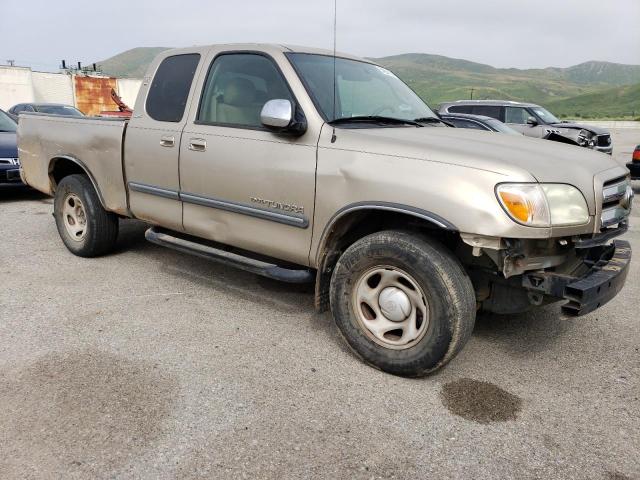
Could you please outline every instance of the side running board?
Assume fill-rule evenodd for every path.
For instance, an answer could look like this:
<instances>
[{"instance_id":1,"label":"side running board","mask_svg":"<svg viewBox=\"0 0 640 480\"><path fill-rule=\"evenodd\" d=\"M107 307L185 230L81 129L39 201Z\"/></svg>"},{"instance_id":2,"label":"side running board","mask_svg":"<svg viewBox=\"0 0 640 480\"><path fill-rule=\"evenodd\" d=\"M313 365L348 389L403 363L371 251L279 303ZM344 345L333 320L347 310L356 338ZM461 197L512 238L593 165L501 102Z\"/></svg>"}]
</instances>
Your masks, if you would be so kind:
<instances>
[{"instance_id":1,"label":"side running board","mask_svg":"<svg viewBox=\"0 0 640 480\"><path fill-rule=\"evenodd\" d=\"M260 260L219 249L208 245L173 235L170 231L163 230L156 227L151 227L145 233L145 238L152 243L220 263L232 266L258 275L290 283L309 283L315 281L315 273L308 269L292 269L286 268Z\"/></svg>"}]
</instances>

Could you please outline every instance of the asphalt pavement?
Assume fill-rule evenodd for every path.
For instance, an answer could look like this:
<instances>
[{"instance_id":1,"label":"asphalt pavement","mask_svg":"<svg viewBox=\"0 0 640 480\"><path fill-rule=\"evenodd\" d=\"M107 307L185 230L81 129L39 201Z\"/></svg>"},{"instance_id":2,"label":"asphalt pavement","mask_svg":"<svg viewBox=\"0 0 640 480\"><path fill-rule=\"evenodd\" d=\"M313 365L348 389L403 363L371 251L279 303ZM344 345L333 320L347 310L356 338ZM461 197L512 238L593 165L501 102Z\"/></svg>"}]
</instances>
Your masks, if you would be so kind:
<instances>
[{"instance_id":1,"label":"asphalt pavement","mask_svg":"<svg viewBox=\"0 0 640 480\"><path fill-rule=\"evenodd\" d=\"M60 241L51 215L52 200L32 191L1 189L0 198L0 479L62 478L183 479L393 478L400 479L640 479L640 262L634 258L625 288L610 304L580 319L562 319L557 305L524 315L479 317L470 343L443 371L423 379L401 379L370 368L357 359L344 344L329 314L315 314L311 289L282 284L152 245L144 240L145 225L136 221L123 221L117 252L104 258L84 259L71 255ZM614 130L615 159L624 164L640 139L640 129ZM640 209L636 209L626 238L640 256Z\"/></svg>"}]
</instances>

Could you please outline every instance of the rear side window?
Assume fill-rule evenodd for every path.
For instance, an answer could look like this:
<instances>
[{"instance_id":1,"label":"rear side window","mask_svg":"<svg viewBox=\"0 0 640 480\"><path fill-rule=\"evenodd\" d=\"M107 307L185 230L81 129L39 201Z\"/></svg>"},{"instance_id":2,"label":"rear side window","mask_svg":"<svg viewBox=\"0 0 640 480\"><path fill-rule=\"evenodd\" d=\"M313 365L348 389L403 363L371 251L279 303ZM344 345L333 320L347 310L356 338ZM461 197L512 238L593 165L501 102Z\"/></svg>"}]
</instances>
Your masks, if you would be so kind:
<instances>
[{"instance_id":1,"label":"rear side window","mask_svg":"<svg viewBox=\"0 0 640 480\"><path fill-rule=\"evenodd\" d=\"M499 106L485 105L477 105L473 107L473 114L491 117L500 120L501 118L501 108L503 108Z\"/></svg>"},{"instance_id":2,"label":"rear side window","mask_svg":"<svg viewBox=\"0 0 640 480\"><path fill-rule=\"evenodd\" d=\"M465 113L469 114L472 113L472 106L464 105L458 105L454 106L450 106L447 110L448 112L455 113Z\"/></svg>"},{"instance_id":3,"label":"rear side window","mask_svg":"<svg viewBox=\"0 0 640 480\"><path fill-rule=\"evenodd\" d=\"M183 117L190 89L200 58L200 54L186 54L167 57L163 60L158 68L149 90L146 102L146 112L153 120L168 122L180 122Z\"/></svg>"}]
</instances>

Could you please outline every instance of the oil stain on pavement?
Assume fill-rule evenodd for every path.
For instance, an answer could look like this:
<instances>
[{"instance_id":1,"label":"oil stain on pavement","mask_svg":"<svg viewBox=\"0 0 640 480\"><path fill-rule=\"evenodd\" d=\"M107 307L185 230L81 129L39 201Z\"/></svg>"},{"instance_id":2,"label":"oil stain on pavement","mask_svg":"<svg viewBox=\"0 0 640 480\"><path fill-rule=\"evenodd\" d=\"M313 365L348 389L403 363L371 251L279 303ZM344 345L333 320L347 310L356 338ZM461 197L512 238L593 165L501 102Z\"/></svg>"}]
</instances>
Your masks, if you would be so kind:
<instances>
[{"instance_id":1,"label":"oil stain on pavement","mask_svg":"<svg viewBox=\"0 0 640 480\"><path fill-rule=\"evenodd\" d=\"M441 392L441 397L444 405L450 412L463 418L482 424L515 420L522 406L522 399L490 383L471 379L463 378L443 385Z\"/></svg>"},{"instance_id":2,"label":"oil stain on pavement","mask_svg":"<svg viewBox=\"0 0 640 480\"><path fill-rule=\"evenodd\" d=\"M10 477L21 478L41 475L45 471L63 477L69 474L83 478L103 477L107 472L114 472L130 463L156 440L165 434L164 422L173 409L178 389L177 381L170 375L163 374L151 363L135 361L98 350L52 353L41 357L34 363L21 370L0 370L0 469Z\"/></svg>"}]
</instances>

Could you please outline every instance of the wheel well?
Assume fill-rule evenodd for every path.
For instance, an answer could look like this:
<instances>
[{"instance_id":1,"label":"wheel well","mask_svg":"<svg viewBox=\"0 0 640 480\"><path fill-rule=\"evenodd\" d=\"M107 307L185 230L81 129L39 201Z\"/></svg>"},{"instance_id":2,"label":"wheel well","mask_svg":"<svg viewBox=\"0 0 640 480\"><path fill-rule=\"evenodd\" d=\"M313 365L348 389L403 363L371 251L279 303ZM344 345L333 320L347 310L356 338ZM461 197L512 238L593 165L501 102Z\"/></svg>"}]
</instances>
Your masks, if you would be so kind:
<instances>
[{"instance_id":1,"label":"wheel well","mask_svg":"<svg viewBox=\"0 0 640 480\"><path fill-rule=\"evenodd\" d=\"M401 230L414 232L418 235L428 236L437 240L452 251L456 250L461 241L458 232L454 230L448 230L433 222L410 213L372 209L370 210L359 210L344 215L336 220L331 226L321 243L317 259L317 270L315 298L315 306L318 311L326 311L329 306L329 288L331 275L338 259L345 250L359 239L373 233L385 230Z\"/></svg>"},{"instance_id":2,"label":"wheel well","mask_svg":"<svg viewBox=\"0 0 640 480\"><path fill-rule=\"evenodd\" d=\"M50 163L49 170L49 174L54 192L56 187L64 177L75 174L82 174L87 175L87 172L77 163L67 158L54 158Z\"/></svg>"}]
</instances>

